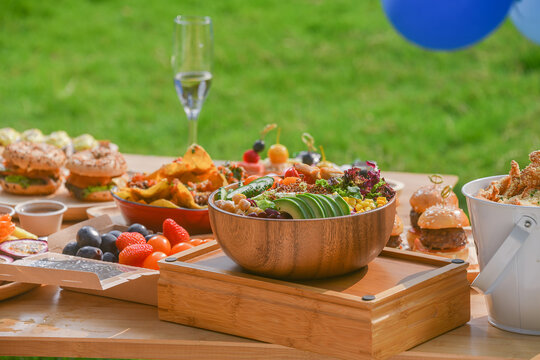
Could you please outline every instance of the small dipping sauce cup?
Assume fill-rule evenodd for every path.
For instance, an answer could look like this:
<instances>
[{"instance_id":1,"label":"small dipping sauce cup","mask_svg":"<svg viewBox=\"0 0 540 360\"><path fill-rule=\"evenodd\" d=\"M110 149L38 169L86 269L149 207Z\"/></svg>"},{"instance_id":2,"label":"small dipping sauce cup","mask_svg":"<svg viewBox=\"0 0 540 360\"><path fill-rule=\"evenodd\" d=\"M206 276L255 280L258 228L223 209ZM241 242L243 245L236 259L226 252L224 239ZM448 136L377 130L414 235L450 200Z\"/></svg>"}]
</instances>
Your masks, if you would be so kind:
<instances>
[{"instance_id":1,"label":"small dipping sauce cup","mask_svg":"<svg viewBox=\"0 0 540 360\"><path fill-rule=\"evenodd\" d=\"M0 215L8 214L9 215L13 218L14 214L15 216L15 211L12 207L5 205L0 205Z\"/></svg>"},{"instance_id":2,"label":"small dipping sauce cup","mask_svg":"<svg viewBox=\"0 0 540 360\"><path fill-rule=\"evenodd\" d=\"M39 236L47 236L61 229L63 215L67 208L63 203L51 200L34 200L18 204L15 208L15 210L18 215L21 226L24 229Z\"/></svg>"}]
</instances>

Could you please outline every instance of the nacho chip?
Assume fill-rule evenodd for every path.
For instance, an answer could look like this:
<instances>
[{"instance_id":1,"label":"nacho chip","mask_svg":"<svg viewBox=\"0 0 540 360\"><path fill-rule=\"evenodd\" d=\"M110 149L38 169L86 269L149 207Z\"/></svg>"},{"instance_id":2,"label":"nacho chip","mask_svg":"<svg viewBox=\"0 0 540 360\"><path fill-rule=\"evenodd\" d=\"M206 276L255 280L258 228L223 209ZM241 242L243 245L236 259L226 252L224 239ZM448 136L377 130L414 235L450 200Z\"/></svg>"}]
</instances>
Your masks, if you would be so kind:
<instances>
[{"instance_id":1,"label":"nacho chip","mask_svg":"<svg viewBox=\"0 0 540 360\"><path fill-rule=\"evenodd\" d=\"M114 193L121 198L128 201L135 201L132 195L131 189L129 188L124 188Z\"/></svg>"},{"instance_id":2,"label":"nacho chip","mask_svg":"<svg viewBox=\"0 0 540 360\"><path fill-rule=\"evenodd\" d=\"M179 208L179 206L168 200L164 199L158 199L148 204L150 205L162 207L171 208Z\"/></svg>"},{"instance_id":3,"label":"nacho chip","mask_svg":"<svg viewBox=\"0 0 540 360\"><path fill-rule=\"evenodd\" d=\"M194 199L193 196L189 190L183 183L179 181L175 181L171 191L172 198L172 202L178 205L178 206L193 209L202 209L206 207L204 207L197 204Z\"/></svg>"},{"instance_id":4,"label":"nacho chip","mask_svg":"<svg viewBox=\"0 0 540 360\"><path fill-rule=\"evenodd\" d=\"M137 197L139 199L143 199L147 201L151 201L159 199L164 199L169 198L170 194L170 187L169 183L166 179L162 179L156 184L152 186L147 189L134 188L130 188L133 195L133 197Z\"/></svg>"},{"instance_id":5,"label":"nacho chip","mask_svg":"<svg viewBox=\"0 0 540 360\"><path fill-rule=\"evenodd\" d=\"M209 171L215 168L215 166L211 158L207 152L199 145L193 143L187 150L183 158L183 161L194 169L191 171L197 174L201 174Z\"/></svg>"},{"instance_id":6,"label":"nacho chip","mask_svg":"<svg viewBox=\"0 0 540 360\"><path fill-rule=\"evenodd\" d=\"M212 186L211 192L212 191L216 190L224 186L228 185L228 183L224 175L215 170L209 174L208 180L211 182Z\"/></svg>"}]
</instances>

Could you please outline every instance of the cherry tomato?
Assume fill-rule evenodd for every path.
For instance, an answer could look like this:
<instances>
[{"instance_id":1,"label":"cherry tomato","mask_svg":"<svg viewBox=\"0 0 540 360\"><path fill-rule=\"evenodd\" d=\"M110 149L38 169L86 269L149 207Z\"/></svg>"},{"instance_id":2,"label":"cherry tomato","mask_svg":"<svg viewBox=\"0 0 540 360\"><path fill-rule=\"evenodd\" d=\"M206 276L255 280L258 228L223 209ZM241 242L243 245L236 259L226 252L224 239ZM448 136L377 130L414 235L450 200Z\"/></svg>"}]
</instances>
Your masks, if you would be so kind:
<instances>
[{"instance_id":1,"label":"cherry tomato","mask_svg":"<svg viewBox=\"0 0 540 360\"><path fill-rule=\"evenodd\" d=\"M193 248L193 245L189 243L185 242L181 242L173 246L171 250L170 254L175 254L189 249Z\"/></svg>"},{"instance_id":2,"label":"cherry tomato","mask_svg":"<svg viewBox=\"0 0 540 360\"><path fill-rule=\"evenodd\" d=\"M155 235L148 240L148 244L151 245L156 252L162 252L168 255L171 251L171 245L168 239L165 237L161 235Z\"/></svg>"},{"instance_id":3,"label":"cherry tomato","mask_svg":"<svg viewBox=\"0 0 540 360\"><path fill-rule=\"evenodd\" d=\"M148 256L146 258L143 262L142 267L150 269L159 270L158 261L159 261L164 258L167 257L167 254L157 251L159 252L155 252Z\"/></svg>"},{"instance_id":4,"label":"cherry tomato","mask_svg":"<svg viewBox=\"0 0 540 360\"><path fill-rule=\"evenodd\" d=\"M285 179L287 177L300 177L300 176L297 170L293 167L289 167L285 172L284 175Z\"/></svg>"},{"instance_id":5,"label":"cherry tomato","mask_svg":"<svg viewBox=\"0 0 540 360\"><path fill-rule=\"evenodd\" d=\"M191 239L188 243L194 246L196 246L206 243L206 240L202 239Z\"/></svg>"}]
</instances>

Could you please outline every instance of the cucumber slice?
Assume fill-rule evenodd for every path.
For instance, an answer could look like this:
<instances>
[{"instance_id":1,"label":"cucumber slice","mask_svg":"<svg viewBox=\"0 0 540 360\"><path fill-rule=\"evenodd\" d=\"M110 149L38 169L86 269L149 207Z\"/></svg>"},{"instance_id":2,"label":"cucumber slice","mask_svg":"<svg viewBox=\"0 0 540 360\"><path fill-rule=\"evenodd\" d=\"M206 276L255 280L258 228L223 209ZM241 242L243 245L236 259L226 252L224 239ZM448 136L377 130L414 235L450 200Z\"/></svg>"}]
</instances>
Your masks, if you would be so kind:
<instances>
[{"instance_id":1,"label":"cucumber slice","mask_svg":"<svg viewBox=\"0 0 540 360\"><path fill-rule=\"evenodd\" d=\"M274 178L267 176L255 180L248 184L237 188L237 189L233 190L227 194L226 199L231 200L234 195L239 193L244 194L247 198L251 198L271 188L274 183Z\"/></svg>"}]
</instances>

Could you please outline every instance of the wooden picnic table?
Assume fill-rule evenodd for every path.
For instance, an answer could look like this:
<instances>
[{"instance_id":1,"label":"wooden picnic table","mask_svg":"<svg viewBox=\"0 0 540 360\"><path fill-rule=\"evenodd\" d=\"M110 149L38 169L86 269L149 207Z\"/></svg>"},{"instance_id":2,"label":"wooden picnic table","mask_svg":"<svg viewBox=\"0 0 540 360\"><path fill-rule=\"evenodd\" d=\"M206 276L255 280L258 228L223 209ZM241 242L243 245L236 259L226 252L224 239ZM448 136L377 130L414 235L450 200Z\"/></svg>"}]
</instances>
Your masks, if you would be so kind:
<instances>
[{"instance_id":1,"label":"wooden picnic table","mask_svg":"<svg viewBox=\"0 0 540 360\"><path fill-rule=\"evenodd\" d=\"M0 302L0 356L94 357L99 358L205 359L331 359L324 356L279 345L269 344L238 337L161 321L156 307L64 290L54 286L41 286L22 295ZM529 359L540 353L540 337L515 334L500 330L488 324L487 313L483 297L471 290L471 319L467 324L393 357L393 359ZM405 223L409 211L408 198L415 189L426 182L426 175L395 172L385 172L386 176L405 183L399 212ZM127 155L130 169L142 171L155 169L159 164L167 162L171 158ZM446 176L447 181L451 184L457 182L457 176ZM207 306L212 306L211 298Z\"/></svg>"}]
</instances>

